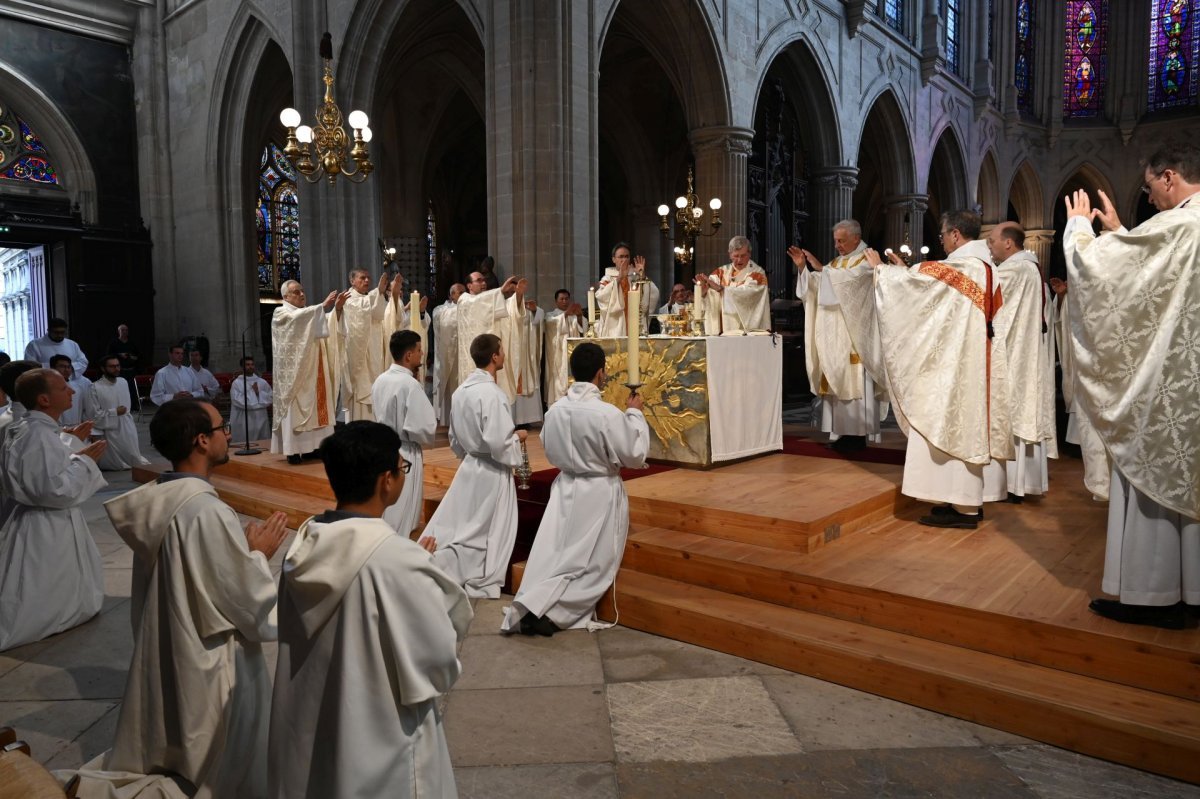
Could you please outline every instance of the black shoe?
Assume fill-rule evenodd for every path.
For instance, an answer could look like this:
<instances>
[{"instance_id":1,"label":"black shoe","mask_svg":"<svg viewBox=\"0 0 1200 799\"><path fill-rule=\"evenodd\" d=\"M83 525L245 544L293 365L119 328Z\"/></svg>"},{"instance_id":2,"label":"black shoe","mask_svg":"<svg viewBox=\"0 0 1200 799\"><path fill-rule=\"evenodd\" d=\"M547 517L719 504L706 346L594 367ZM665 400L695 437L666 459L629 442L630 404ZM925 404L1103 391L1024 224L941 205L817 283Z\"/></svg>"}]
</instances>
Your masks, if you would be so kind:
<instances>
[{"instance_id":1,"label":"black shoe","mask_svg":"<svg viewBox=\"0 0 1200 799\"><path fill-rule=\"evenodd\" d=\"M953 507L949 505L942 505L932 507L932 515L936 516L957 514ZM976 518L979 520L983 520L984 516L984 507L980 505ZM957 515L966 515L964 514L959 514Z\"/></svg>"},{"instance_id":2,"label":"black shoe","mask_svg":"<svg viewBox=\"0 0 1200 799\"><path fill-rule=\"evenodd\" d=\"M1169 606L1153 606L1126 604L1116 600L1097 598L1089 602L1089 610L1106 618L1125 623L1153 626L1166 629L1181 630L1188 626L1188 615L1187 606L1181 603Z\"/></svg>"},{"instance_id":3,"label":"black shoe","mask_svg":"<svg viewBox=\"0 0 1200 799\"><path fill-rule=\"evenodd\" d=\"M320 460L320 455L318 450L314 450L299 456L304 460Z\"/></svg>"},{"instance_id":4,"label":"black shoe","mask_svg":"<svg viewBox=\"0 0 1200 799\"><path fill-rule=\"evenodd\" d=\"M537 617L531 613L527 613L520 619L519 626L519 633L526 636L532 636L536 634L534 627Z\"/></svg>"},{"instance_id":5,"label":"black shoe","mask_svg":"<svg viewBox=\"0 0 1200 799\"><path fill-rule=\"evenodd\" d=\"M919 518L919 523L926 526L957 529L977 529L979 516L963 514L949 506L935 506L930 515Z\"/></svg>"},{"instance_id":6,"label":"black shoe","mask_svg":"<svg viewBox=\"0 0 1200 799\"><path fill-rule=\"evenodd\" d=\"M830 448L841 453L847 453L860 451L866 448L867 442L865 436L849 436L845 435L840 437L830 444Z\"/></svg>"},{"instance_id":7,"label":"black shoe","mask_svg":"<svg viewBox=\"0 0 1200 799\"><path fill-rule=\"evenodd\" d=\"M297 454L287 455L287 463L290 465L300 465L302 461L301 455Z\"/></svg>"},{"instance_id":8,"label":"black shoe","mask_svg":"<svg viewBox=\"0 0 1200 799\"><path fill-rule=\"evenodd\" d=\"M1022 504L1024 501L1024 496L1015 494L1011 492L1008 493L1007 502L1014 504Z\"/></svg>"}]
</instances>

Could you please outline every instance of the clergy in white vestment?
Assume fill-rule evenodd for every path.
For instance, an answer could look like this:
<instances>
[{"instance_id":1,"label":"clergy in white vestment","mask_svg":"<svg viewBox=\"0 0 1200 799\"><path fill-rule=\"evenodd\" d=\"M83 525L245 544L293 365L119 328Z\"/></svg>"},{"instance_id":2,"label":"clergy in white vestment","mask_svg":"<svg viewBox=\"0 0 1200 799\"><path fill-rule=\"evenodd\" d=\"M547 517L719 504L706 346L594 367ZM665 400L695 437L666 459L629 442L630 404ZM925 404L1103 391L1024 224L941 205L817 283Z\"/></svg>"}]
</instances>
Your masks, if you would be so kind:
<instances>
[{"instance_id":1,"label":"clergy in white vestment","mask_svg":"<svg viewBox=\"0 0 1200 799\"><path fill-rule=\"evenodd\" d=\"M1076 372L1074 351L1075 345L1070 333L1071 306L1067 282L1058 278L1050 278L1050 284L1057 301L1056 309L1053 317L1055 321L1055 336L1061 372L1062 393L1067 413L1067 424L1063 436L1065 441L1080 447L1083 467L1083 480L1085 487L1097 501L1108 501L1112 468L1111 461L1101 439L1086 414L1081 411L1075 390Z\"/></svg>"},{"instance_id":2,"label":"clergy in white vestment","mask_svg":"<svg viewBox=\"0 0 1200 799\"><path fill-rule=\"evenodd\" d=\"M1124 229L1110 200L1100 192L1100 208L1093 211L1086 191L1067 199L1067 223L1063 240L1072 299L1071 336L1075 344L1078 403L1097 431L1113 461L1103 591L1120 599L1095 598L1090 607L1096 613L1119 621L1177 628L1190 624L1188 609L1200 612L1200 426L1195 417L1200 404L1200 380L1196 379L1197 312L1200 300L1200 145L1192 143L1163 145L1142 161L1145 189L1158 213L1131 231ZM1097 218L1108 233L1096 238L1090 223Z\"/></svg>"},{"instance_id":3,"label":"clergy in white vestment","mask_svg":"<svg viewBox=\"0 0 1200 799\"><path fill-rule=\"evenodd\" d=\"M86 418L87 404L92 384L90 380L82 375L75 373L69 357L65 355L53 355L50 360L50 368L60 373L73 391L71 407L61 415L59 422L61 427L73 427L79 424Z\"/></svg>"},{"instance_id":4,"label":"clergy in white vestment","mask_svg":"<svg viewBox=\"0 0 1200 799\"><path fill-rule=\"evenodd\" d=\"M526 299L525 304L524 336L521 341L522 362L520 375L512 410L514 423L518 425L527 425L541 422L543 417L542 378L543 333L544 313L534 299Z\"/></svg>"},{"instance_id":5,"label":"clergy in white vestment","mask_svg":"<svg viewBox=\"0 0 1200 799\"><path fill-rule=\"evenodd\" d=\"M845 321L831 276L838 270L857 270L865 277L872 270L865 258L866 244L862 241L860 224L855 220L846 218L833 226L832 234L837 255L829 264L822 264L813 253L795 246L789 247L788 253L797 269L796 296L804 302L804 346L807 371L811 389L820 399L820 429L830 435L832 449L847 452L865 448L868 436L875 442L880 441L880 423L888 411L883 379L867 369Z\"/></svg>"},{"instance_id":6,"label":"clergy in white vestment","mask_svg":"<svg viewBox=\"0 0 1200 799\"><path fill-rule=\"evenodd\" d=\"M633 257L631 249L627 243L621 242L612 247L611 257L613 266L607 268L595 291L596 312L595 329L598 337L625 337L627 333L627 303L628 293L634 283L641 284L640 303L640 330L645 331L648 327L650 313L658 307L660 292L656 285L645 277L646 260L644 256Z\"/></svg>"},{"instance_id":7,"label":"clergy in white vestment","mask_svg":"<svg viewBox=\"0 0 1200 799\"><path fill-rule=\"evenodd\" d=\"M220 385L212 372L203 365L203 354L197 350L192 350L189 354L190 368L194 374L197 383L203 391L203 399L210 401L214 400L221 392Z\"/></svg>"},{"instance_id":8,"label":"clergy in white vestment","mask_svg":"<svg viewBox=\"0 0 1200 799\"><path fill-rule=\"evenodd\" d=\"M1042 495L1048 491L1048 456L1057 457L1055 421L1055 389L1053 369L1052 326L1046 317L1047 291L1036 256L1024 248L1025 233L1019 224L1004 221L988 233L987 244L996 266L995 273L1001 287L1003 303L996 313L994 327L996 336L1004 336L1008 365L1009 410L1014 440L1014 458L1006 462L1007 486L1010 501L1019 502L1025 495Z\"/></svg>"},{"instance_id":9,"label":"clergy in white vestment","mask_svg":"<svg viewBox=\"0 0 1200 799\"><path fill-rule=\"evenodd\" d=\"M270 435L269 415L268 411L273 401L272 387L267 381L257 374L254 357L245 356L240 359L242 373L231 382L230 389L231 403L230 420L232 435L235 440L253 442L267 439Z\"/></svg>"},{"instance_id":10,"label":"clergy in white vestment","mask_svg":"<svg viewBox=\"0 0 1200 799\"><path fill-rule=\"evenodd\" d=\"M473 614L466 593L434 564L427 550L401 535L379 517L397 499L405 481L397 436L388 426L362 421L350 423L322 442L321 455L338 507L304 522L285 557L279 595L279 650L272 707L268 767L272 799L353 799L376 796L449 799L458 795L437 699L451 688L461 671L456 648L465 635Z\"/></svg>"},{"instance_id":11,"label":"clergy in white vestment","mask_svg":"<svg viewBox=\"0 0 1200 799\"><path fill-rule=\"evenodd\" d=\"M453 395L449 439L452 451L461 461L451 484L425 528L424 535L437 541L433 560L473 597L497 598L504 582L517 531L517 501L512 470L522 463L520 444L526 437L526 431L514 429L508 399L496 383L496 373L506 368L505 354L498 336L484 333L471 343L471 357L476 367Z\"/></svg>"},{"instance_id":12,"label":"clergy in white vestment","mask_svg":"<svg viewBox=\"0 0 1200 799\"><path fill-rule=\"evenodd\" d=\"M507 358L505 367L495 378L497 384L506 396L510 406L515 400L522 373L526 337L524 294L527 288L527 280L511 276L497 289L485 289L486 283L482 273L476 272L470 275L467 293L459 297L456 314L458 329L458 364L460 386L472 372L474 367L470 352L473 341L480 335L487 333L500 337Z\"/></svg>"},{"instance_id":13,"label":"clergy in white vestment","mask_svg":"<svg viewBox=\"0 0 1200 799\"><path fill-rule=\"evenodd\" d=\"M384 370L391 364L390 347L391 335L400 330L411 330L420 336L422 352L428 352L428 332L432 323L430 315L426 312L428 296L419 296L418 303L419 314L414 322L411 306L412 293L404 291L404 278L398 271L391 282L387 292L387 300L383 323L381 344L384 355ZM415 377L420 385L425 386L425 363L418 365Z\"/></svg>"},{"instance_id":14,"label":"clergy in white vestment","mask_svg":"<svg viewBox=\"0 0 1200 799\"><path fill-rule=\"evenodd\" d=\"M990 264L984 242L976 241L981 228L978 215L965 210L943 213L941 239L948 254L944 261L885 265L876 251L866 250L867 261L875 268L874 283L850 270L835 270L832 276L848 326L861 346L860 355L874 373L885 374L896 415L908 439L902 486L903 494L939 505L919 521L930 526L975 529L985 495L985 468L997 468L1003 490L1004 462L1012 457L1013 445L1007 414L1007 383L1003 339L989 335L990 324L1002 298Z\"/></svg>"},{"instance_id":15,"label":"clergy in white vestment","mask_svg":"<svg viewBox=\"0 0 1200 799\"><path fill-rule=\"evenodd\" d=\"M121 375L120 359L115 355L107 355L101 361L102 376L91 386L86 406L88 418L94 420L94 430L104 436L109 445L97 463L102 470L112 471L129 469L136 465L145 465L149 462L141 455L136 428L131 413L129 384Z\"/></svg>"},{"instance_id":16,"label":"clergy in white vestment","mask_svg":"<svg viewBox=\"0 0 1200 799\"><path fill-rule=\"evenodd\" d=\"M111 750L83 767L79 796L85 799L113 799L129 797L265 797L267 793L267 749L271 682L262 644L277 639L275 619L276 589L268 562L287 535L285 513L276 512L263 524L252 522L243 530L236 512L220 500L209 480L213 467L228 461L229 429L211 403L181 398L159 407L150 425L151 444L172 463L172 472L104 504L115 530L134 553L131 586L131 617L134 647Z\"/></svg>"},{"instance_id":17,"label":"clergy in white vestment","mask_svg":"<svg viewBox=\"0 0 1200 799\"><path fill-rule=\"evenodd\" d=\"M455 283L450 288L447 301L433 310L432 317L434 356L432 380L433 386L433 404L440 424L449 424L451 396L460 382L458 367L458 342L457 301L467 289L462 283Z\"/></svg>"},{"instance_id":18,"label":"clergy in white vestment","mask_svg":"<svg viewBox=\"0 0 1200 799\"><path fill-rule=\"evenodd\" d=\"M289 463L298 464L302 455L314 452L324 438L332 433L335 422L337 390L340 379L340 342L336 320L330 321L330 311L345 304L350 292L331 292L320 305L308 306L304 289L298 281L290 280L282 284L283 303L275 309L272 321L273 370L275 402L271 452L286 454Z\"/></svg>"},{"instance_id":19,"label":"clergy in white vestment","mask_svg":"<svg viewBox=\"0 0 1200 799\"><path fill-rule=\"evenodd\" d=\"M582 310L579 304L573 302L570 292L564 288L555 292L555 308L546 314L544 328L545 372L543 379L544 393L547 408L566 394L568 383L568 371L567 342L568 338L583 336L584 330L584 319Z\"/></svg>"},{"instance_id":20,"label":"clergy in white vestment","mask_svg":"<svg viewBox=\"0 0 1200 799\"><path fill-rule=\"evenodd\" d=\"M170 347L168 352L169 362L155 373L150 394L151 401L156 405L161 406L171 399L193 398L205 399L205 391L198 381L196 372L184 364L184 350L182 346L176 345Z\"/></svg>"},{"instance_id":21,"label":"clergy in white vestment","mask_svg":"<svg viewBox=\"0 0 1200 799\"><path fill-rule=\"evenodd\" d=\"M649 445L649 430L642 412L642 396L631 395L624 413L602 399L600 389L607 381L604 350L590 341L578 345L569 358L574 384L547 412L541 436L549 462L561 471L552 484L550 497L535 538L518 593L505 613L500 632L551 635L558 630L585 627L595 620L595 605L614 580L622 558L629 525L628 499L620 475L620 469L644 467Z\"/></svg>"},{"instance_id":22,"label":"clergy in white vestment","mask_svg":"<svg viewBox=\"0 0 1200 799\"><path fill-rule=\"evenodd\" d=\"M378 287L369 288L370 276L368 270L356 269L349 273L350 287L346 301L338 313L344 336L343 352L345 361L344 400L350 420L375 420L371 405L371 391L374 381L387 367L383 322L388 303L386 288L389 279L386 272L381 274Z\"/></svg>"},{"instance_id":23,"label":"clergy in white vestment","mask_svg":"<svg viewBox=\"0 0 1200 799\"><path fill-rule=\"evenodd\" d=\"M80 375L84 375L89 362L86 356L76 342L66 337L68 330L67 322L60 318L51 318L47 325L47 334L28 343L25 348L24 359L39 362L43 367L50 368L50 360L53 355L65 355L70 358L75 372Z\"/></svg>"},{"instance_id":24,"label":"clergy in white vestment","mask_svg":"<svg viewBox=\"0 0 1200 799\"><path fill-rule=\"evenodd\" d=\"M422 447L433 444L437 423L433 407L416 377L425 358L420 335L413 330L401 330L392 334L389 344L393 365L377 378L372 389L372 404L378 421L391 427L400 438L400 455L408 465L403 490L398 500L384 511L383 518L398 533L406 537L420 525L423 507L423 460Z\"/></svg>"},{"instance_id":25,"label":"clergy in white vestment","mask_svg":"<svg viewBox=\"0 0 1200 799\"><path fill-rule=\"evenodd\" d=\"M60 438L59 417L70 407L72 391L57 370L33 368L16 380L15 395L29 413L6 428L0 451L0 489L13 507L0 529L0 651L37 641L85 622L99 612L104 595L103 570L99 554L79 506L106 484L96 462L108 445L104 441L94 442L73 455Z\"/></svg>"},{"instance_id":26,"label":"clergy in white vestment","mask_svg":"<svg viewBox=\"0 0 1200 799\"><path fill-rule=\"evenodd\" d=\"M767 275L764 270L750 259L750 241L745 236L733 236L728 245L730 263L715 269L709 276L699 272L694 278L700 292L696 302L703 303L704 328L708 335L723 335L740 334L751 331L765 331L771 329L770 306Z\"/></svg>"},{"instance_id":27,"label":"clergy in white vestment","mask_svg":"<svg viewBox=\"0 0 1200 799\"><path fill-rule=\"evenodd\" d=\"M683 308L687 302L687 287L681 283L676 283L672 288L668 301L658 308L655 313L658 315L672 315L681 313Z\"/></svg>"}]
</instances>

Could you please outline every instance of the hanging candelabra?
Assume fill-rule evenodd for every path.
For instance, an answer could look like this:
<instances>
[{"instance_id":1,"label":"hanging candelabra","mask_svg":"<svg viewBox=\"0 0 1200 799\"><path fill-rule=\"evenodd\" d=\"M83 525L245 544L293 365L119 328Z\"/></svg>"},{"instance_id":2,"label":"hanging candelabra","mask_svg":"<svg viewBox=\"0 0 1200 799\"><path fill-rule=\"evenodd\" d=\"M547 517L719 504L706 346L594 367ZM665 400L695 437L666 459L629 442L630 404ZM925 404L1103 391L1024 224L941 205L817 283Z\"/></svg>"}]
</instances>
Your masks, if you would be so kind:
<instances>
[{"instance_id":1,"label":"hanging candelabra","mask_svg":"<svg viewBox=\"0 0 1200 799\"><path fill-rule=\"evenodd\" d=\"M710 229L705 231L704 212L694 191L693 168L689 164L687 180L687 194L675 198L676 244L674 248L676 260L685 265L691 262L694 252L694 243L699 236L714 236L723 224L719 212L722 206L721 199L714 197L709 202L710 216L708 224ZM657 209L660 216L660 229L665 237L670 237L671 229L668 218L670 208L665 204L661 204Z\"/></svg>"}]
</instances>

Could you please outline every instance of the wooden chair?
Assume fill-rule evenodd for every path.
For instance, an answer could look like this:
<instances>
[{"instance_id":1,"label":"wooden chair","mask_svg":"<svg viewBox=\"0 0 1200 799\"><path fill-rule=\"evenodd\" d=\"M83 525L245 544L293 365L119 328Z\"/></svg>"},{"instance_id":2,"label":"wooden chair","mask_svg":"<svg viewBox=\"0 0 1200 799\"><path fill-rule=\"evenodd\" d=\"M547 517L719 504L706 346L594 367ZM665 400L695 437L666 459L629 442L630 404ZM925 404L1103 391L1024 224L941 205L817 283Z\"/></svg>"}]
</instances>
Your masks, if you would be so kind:
<instances>
[{"instance_id":1,"label":"wooden chair","mask_svg":"<svg viewBox=\"0 0 1200 799\"><path fill-rule=\"evenodd\" d=\"M0 727L0 799L61 799L66 796L72 799L76 796L80 781L77 775L64 787L60 787L59 783L43 766L32 759L29 746L26 742L18 740L15 731L8 727Z\"/></svg>"}]
</instances>

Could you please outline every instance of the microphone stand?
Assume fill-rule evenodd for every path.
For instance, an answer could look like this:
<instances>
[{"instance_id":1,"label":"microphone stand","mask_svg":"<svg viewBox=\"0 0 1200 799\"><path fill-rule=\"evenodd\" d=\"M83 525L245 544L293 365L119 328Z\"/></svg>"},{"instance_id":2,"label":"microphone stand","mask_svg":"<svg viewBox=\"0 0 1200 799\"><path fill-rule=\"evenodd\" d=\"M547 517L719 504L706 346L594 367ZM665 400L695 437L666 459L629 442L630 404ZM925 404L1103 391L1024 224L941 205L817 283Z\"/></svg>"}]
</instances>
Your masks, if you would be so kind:
<instances>
[{"instance_id":1,"label":"microphone stand","mask_svg":"<svg viewBox=\"0 0 1200 799\"><path fill-rule=\"evenodd\" d=\"M247 456L260 454L264 451L254 446L250 439L249 412L248 402L249 398L248 391L248 383L243 360L242 365L243 403L244 427L245 438L243 448L235 451L234 456ZM243 359L247 358L246 345L246 333L249 327L248 325L241 333L241 350ZM261 312L259 316L250 326L261 323Z\"/></svg>"}]
</instances>

